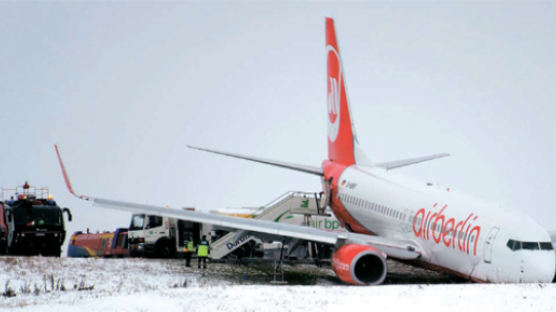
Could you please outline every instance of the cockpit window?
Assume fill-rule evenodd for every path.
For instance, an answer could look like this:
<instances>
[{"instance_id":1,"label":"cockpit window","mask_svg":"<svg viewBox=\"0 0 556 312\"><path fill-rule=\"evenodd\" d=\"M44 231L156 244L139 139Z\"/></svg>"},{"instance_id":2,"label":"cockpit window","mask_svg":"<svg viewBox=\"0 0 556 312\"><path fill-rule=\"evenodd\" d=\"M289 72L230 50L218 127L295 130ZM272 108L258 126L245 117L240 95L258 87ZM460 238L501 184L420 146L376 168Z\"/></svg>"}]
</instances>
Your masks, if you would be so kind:
<instances>
[{"instance_id":1,"label":"cockpit window","mask_svg":"<svg viewBox=\"0 0 556 312\"><path fill-rule=\"evenodd\" d=\"M508 249L509 247L512 251L516 251L521 249L528 250L553 250L553 247L551 242L523 242L510 239L507 243Z\"/></svg>"},{"instance_id":2,"label":"cockpit window","mask_svg":"<svg viewBox=\"0 0 556 312\"><path fill-rule=\"evenodd\" d=\"M539 243L537 242L522 242L522 247L523 249L532 250L536 250L540 249L539 247Z\"/></svg>"},{"instance_id":3,"label":"cockpit window","mask_svg":"<svg viewBox=\"0 0 556 312\"><path fill-rule=\"evenodd\" d=\"M515 251L521 249L521 243L516 241L512 239L510 239L507 244L508 248L509 248L513 251Z\"/></svg>"}]
</instances>

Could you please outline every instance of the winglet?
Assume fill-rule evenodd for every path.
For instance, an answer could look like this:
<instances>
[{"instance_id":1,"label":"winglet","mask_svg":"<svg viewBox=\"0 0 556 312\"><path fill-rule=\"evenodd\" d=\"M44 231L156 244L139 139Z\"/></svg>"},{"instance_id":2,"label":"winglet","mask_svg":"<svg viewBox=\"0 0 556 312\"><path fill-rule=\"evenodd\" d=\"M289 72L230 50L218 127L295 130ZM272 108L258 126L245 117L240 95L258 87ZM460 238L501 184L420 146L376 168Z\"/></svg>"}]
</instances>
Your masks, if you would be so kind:
<instances>
[{"instance_id":1,"label":"winglet","mask_svg":"<svg viewBox=\"0 0 556 312\"><path fill-rule=\"evenodd\" d=\"M78 195L74 192L65 167L60 154L57 144L54 144L54 145L57 155L59 163L64 179L66 185L70 193L76 197L86 200L90 200L92 199L87 196L83 195Z\"/></svg>"}]
</instances>

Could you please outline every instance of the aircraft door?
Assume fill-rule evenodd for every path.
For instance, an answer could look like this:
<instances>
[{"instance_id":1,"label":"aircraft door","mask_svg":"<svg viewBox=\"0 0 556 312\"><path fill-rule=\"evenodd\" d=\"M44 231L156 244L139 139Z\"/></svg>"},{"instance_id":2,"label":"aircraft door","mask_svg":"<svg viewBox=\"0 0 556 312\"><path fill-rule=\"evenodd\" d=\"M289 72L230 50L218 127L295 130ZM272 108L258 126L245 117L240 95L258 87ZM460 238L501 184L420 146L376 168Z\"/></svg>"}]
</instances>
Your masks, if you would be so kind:
<instances>
[{"instance_id":1,"label":"aircraft door","mask_svg":"<svg viewBox=\"0 0 556 312\"><path fill-rule=\"evenodd\" d=\"M499 231L499 227L493 227L490 231L485 241L483 255L484 253L484 262L490 264L492 260L492 253L493 243Z\"/></svg>"}]
</instances>

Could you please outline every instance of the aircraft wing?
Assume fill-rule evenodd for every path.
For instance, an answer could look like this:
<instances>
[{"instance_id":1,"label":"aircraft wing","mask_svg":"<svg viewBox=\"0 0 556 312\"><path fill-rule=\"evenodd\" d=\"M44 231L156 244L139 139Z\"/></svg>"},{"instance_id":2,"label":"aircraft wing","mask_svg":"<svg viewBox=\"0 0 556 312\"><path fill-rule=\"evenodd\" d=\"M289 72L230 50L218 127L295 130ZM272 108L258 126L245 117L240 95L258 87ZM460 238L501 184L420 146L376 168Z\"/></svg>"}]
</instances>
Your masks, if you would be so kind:
<instances>
[{"instance_id":1,"label":"aircraft wing","mask_svg":"<svg viewBox=\"0 0 556 312\"><path fill-rule=\"evenodd\" d=\"M348 243L364 244L372 246L384 252L387 256L399 259L417 259L421 254L417 245L409 241L400 241L369 235L353 233L342 233L327 231L299 225L277 223L263 220L241 218L201 212L175 209L152 205L142 204L98 198L84 195L79 195L75 193L71 184L57 146L55 146L59 162L67 188L71 194L82 200L90 201L97 206L136 213L143 213L180 219L194 222L211 224L225 228L229 228L281 237L285 237L336 245Z\"/></svg>"}]
</instances>

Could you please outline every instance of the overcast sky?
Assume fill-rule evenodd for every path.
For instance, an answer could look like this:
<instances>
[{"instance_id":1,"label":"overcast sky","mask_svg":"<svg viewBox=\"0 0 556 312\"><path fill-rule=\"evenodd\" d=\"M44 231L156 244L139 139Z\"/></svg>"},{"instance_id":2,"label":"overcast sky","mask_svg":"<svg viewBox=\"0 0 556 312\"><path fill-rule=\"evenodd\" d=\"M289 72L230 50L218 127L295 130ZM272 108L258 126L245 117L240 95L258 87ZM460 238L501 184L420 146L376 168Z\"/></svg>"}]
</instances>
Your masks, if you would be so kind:
<instances>
[{"instance_id":1,"label":"overcast sky","mask_svg":"<svg viewBox=\"0 0 556 312\"><path fill-rule=\"evenodd\" d=\"M451 4L403 2L391 3L156 3L4 3L0 4L0 126L3 142L0 157L0 186L12 187L28 180L32 185L48 186L60 205L72 208L75 220L67 227L69 232L90 228L95 231L129 226L130 214L95 207L72 197L66 191L52 144L59 144L76 191L98 197L178 207L194 206L202 210L262 205L289 190L320 191L318 177L186 149L189 144L316 166L326 157L326 91L324 33L324 16L335 18L353 118L362 148L377 162L442 152L452 153L451 157L397 170L419 179L436 182L526 212L549 229L556 229L556 122L556 3L479 3Z\"/></svg>"}]
</instances>

